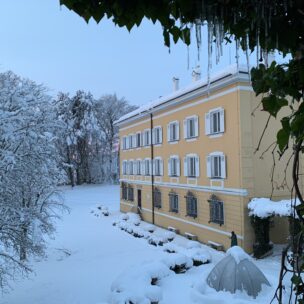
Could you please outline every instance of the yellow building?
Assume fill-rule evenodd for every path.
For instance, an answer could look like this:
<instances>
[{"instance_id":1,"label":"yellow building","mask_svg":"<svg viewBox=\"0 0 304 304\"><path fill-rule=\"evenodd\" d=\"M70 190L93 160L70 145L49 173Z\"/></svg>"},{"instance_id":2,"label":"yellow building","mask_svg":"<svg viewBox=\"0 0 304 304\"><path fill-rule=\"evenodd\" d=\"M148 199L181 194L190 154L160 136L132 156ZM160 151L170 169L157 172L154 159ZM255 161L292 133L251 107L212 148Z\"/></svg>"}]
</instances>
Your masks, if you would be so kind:
<instances>
[{"instance_id":1,"label":"yellow building","mask_svg":"<svg viewBox=\"0 0 304 304\"><path fill-rule=\"evenodd\" d=\"M250 252L254 241L254 236L248 215L247 203L254 197L269 197L273 188L273 197L277 199L284 198L290 194L287 188L275 183L275 179L279 180L285 167L284 159L277 163L275 173L273 173L273 155L267 152L261 159L261 153L255 153L264 127L269 115L256 109L259 104L259 98L255 97L249 79L247 68L233 66L211 77L210 84L203 80L198 80L185 89L177 90L124 116L116 122L120 130L120 153L121 211L126 212L140 210L144 220L166 228L170 227L189 237L197 237L199 241L226 249L230 246L231 230L236 233L239 245ZM272 242L286 242L287 231L286 223L281 221L272 223L271 238ZM280 122L273 120L260 145L260 151L265 150L274 140Z\"/></svg>"}]
</instances>

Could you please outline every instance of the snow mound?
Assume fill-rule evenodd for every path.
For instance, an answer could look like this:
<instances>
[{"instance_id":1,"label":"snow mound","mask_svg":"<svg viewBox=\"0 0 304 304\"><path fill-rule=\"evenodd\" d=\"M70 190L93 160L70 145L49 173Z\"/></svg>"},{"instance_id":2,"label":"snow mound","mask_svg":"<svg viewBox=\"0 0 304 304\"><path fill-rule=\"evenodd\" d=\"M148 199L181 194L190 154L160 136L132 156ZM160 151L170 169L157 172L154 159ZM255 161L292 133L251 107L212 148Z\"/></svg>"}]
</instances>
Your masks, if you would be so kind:
<instances>
[{"instance_id":1,"label":"snow mound","mask_svg":"<svg viewBox=\"0 0 304 304\"><path fill-rule=\"evenodd\" d=\"M289 199L290 200L273 201L268 198L254 198L249 202L248 207L250 216L257 216L261 218L266 218L272 216L293 216L294 207L292 206L296 205L296 206L300 203L298 200L294 201Z\"/></svg>"},{"instance_id":2,"label":"snow mound","mask_svg":"<svg viewBox=\"0 0 304 304\"><path fill-rule=\"evenodd\" d=\"M128 214L124 214L124 213L119 216L119 221L127 221L129 218Z\"/></svg>"},{"instance_id":3,"label":"snow mound","mask_svg":"<svg viewBox=\"0 0 304 304\"><path fill-rule=\"evenodd\" d=\"M186 244L186 248L188 249L197 248L201 248L201 244L199 242L195 241L190 241Z\"/></svg>"},{"instance_id":4,"label":"snow mound","mask_svg":"<svg viewBox=\"0 0 304 304\"><path fill-rule=\"evenodd\" d=\"M122 273L112 284L111 289L111 303L114 304L128 303L141 304L149 304L155 302L159 302L162 298L162 292L160 287L156 285L161 279L171 274L172 273L166 265L160 262L153 262L151 263L130 268Z\"/></svg>"},{"instance_id":5,"label":"snow mound","mask_svg":"<svg viewBox=\"0 0 304 304\"><path fill-rule=\"evenodd\" d=\"M137 226L140 225L141 221L141 219L139 215L135 213L130 213L132 212L128 213L127 214L128 217L127 221L132 224Z\"/></svg>"},{"instance_id":6,"label":"snow mound","mask_svg":"<svg viewBox=\"0 0 304 304\"><path fill-rule=\"evenodd\" d=\"M143 227L144 230L149 232L152 233L156 230L156 226L151 224L145 224Z\"/></svg>"},{"instance_id":7,"label":"snow mound","mask_svg":"<svg viewBox=\"0 0 304 304\"><path fill-rule=\"evenodd\" d=\"M179 246L173 243L168 243L164 245L164 251L170 253L176 253L180 251L182 249Z\"/></svg>"},{"instance_id":8,"label":"snow mound","mask_svg":"<svg viewBox=\"0 0 304 304\"><path fill-rule=\"evenodd\" d=\"M187 249L180 252L191 259L192 259L194 266L198 266L202 264L205 264L211 262L211 256L210 252L201 248L190 248L192 249Z\"/></svg>"},{"instance_id":9,"label":"snow mound","mask_svg":"<svg viewBox=\"0 0 304 304\"><path fill-rule=\"evenodd\" d=\"M251 260L251 258L241 247L237 246L234 246L230 248L226 251L227 255L231 255L234 259L237 264L238 264L243 260Z\"/></svg>"},{"instance_id":10,"label":"snow mound","mask_svg":"<svg viewBox=\"0 0 304 304\"><path fill-rule=\"evenodd\" d=\"M179 253L173 253L164 258L163 261L171 270L172 270L176 273L183 273L193 266L193 261L187 256L183 254Z\"/></svg>"}]
</instances>

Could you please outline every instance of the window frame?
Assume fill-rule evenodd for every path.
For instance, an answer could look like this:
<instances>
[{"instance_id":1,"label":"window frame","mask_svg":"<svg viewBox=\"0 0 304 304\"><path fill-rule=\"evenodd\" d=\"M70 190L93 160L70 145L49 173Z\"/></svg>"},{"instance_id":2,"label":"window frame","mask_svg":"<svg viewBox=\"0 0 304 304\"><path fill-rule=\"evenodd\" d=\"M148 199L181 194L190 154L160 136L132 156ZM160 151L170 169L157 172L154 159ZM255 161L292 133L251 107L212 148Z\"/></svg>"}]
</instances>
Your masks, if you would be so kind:
<instances>
[{"instance_id":1,"label":"window frame","mask_svg":"<svg viewBox=\"0 0 304 304\"><path fill-rule=\"evenodd\" d=\"M153 197L154 207L160 209L162 208L162 197L160 189L156 187L156 188L153 189Z\"/></svg>"},{"instance_id":2,"label":"window frame","mask_svg":"<svg viewBox=\"0 0 304 304\"><path fill-rule=\"evenodd\" d=\"M168 124L168 142L175 142L179 140L179 121L173 121ZM173 131L173 125L175 128L175 137L172 136L174 135L172 131Z\"/></svg>"},{"instance_id":3,"label":"window frame","mask_svg":"<svg viewBox=\"0 0 304 304\"><path fill-rule=\"evenodd\" d=\"M169 212L171 212L178 213L179 211L179 198L177 193L173 191L171 191L171 193L170 191L168 195L169 197Z\"/></svg>"},{"instance_id":4,"label":"window frame","mask_svg":"<svg viewBox=\"0 0 304 304\"><path fill-rule=\"evenodd\" d=\"M213 223L217 224L221 226L225 224L224 208L224 204L223 201L219 200L215 195L212 195L208 201L209 205L209 223Z\"/></svg>"},{"instance_id":5,"label":"window frame","mask_svg":"<svg viewBox=\"0 0 304 304\"><path fill-rule=\"evenodd\" d=\"M198 217L198 207L197 198L192 192L188 191L187 195L185 196L186 200L186 215L191 217L196 218Z\"/></svg>"}]
</instances>

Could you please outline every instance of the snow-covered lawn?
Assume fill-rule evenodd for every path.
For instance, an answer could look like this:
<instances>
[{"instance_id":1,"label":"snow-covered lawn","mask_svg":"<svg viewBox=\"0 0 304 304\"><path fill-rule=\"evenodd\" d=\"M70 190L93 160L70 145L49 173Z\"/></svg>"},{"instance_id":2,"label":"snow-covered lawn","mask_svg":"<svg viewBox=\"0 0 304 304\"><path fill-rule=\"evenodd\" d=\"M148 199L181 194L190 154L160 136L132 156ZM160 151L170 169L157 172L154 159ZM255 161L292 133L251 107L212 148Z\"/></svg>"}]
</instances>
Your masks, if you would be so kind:
<instances>
[{"instance_id":1,"label":"snow-covered lawn","mask_svg":"<svg viewBox=\"0 0 304 304\"><path fill-rule=\"evenodd\" d=\"M115 297L115 293L110 291L121 288L125 288L136 293L144 283L140 278L156 270L162 276L155 287L151 292L162 296L161 304L178 303L252 303L269 303L273 295L277 282L280 258L278 254L263 260L256 261L256 265L262 270L273 287L264 289L255 301L243 293L234 295L226 292L216 292L203 282L213 266L225 255L201 245L200 250L207 252L213 258L211 263L191 268L183 274L176 274L171 271L163 270L163 265L168 264L168 257L173 255L164 251L164 246L156 247L148 244L147 240L143 238L136 238L112 225L113 221L120 219L119 206L119 187L94 185L74 188L63 188L66 203L71 209L71 213L63 216L62 220L58 222L58 229L55 238L49 242L46 259L39 261L33 261L33 268L35 272L29 279L22 279L12 284L13 289L9 294L3 295L0 303L5 304L90 304L111 303ZM168 249L174 249L195 251L192 243L178 235L170 245L166 245ZM98 203L109 208L110 216L96 216L90 210L96 210ZM162 230L158 229L153 235L164 236Z\"/></svg>"}]
</instances>

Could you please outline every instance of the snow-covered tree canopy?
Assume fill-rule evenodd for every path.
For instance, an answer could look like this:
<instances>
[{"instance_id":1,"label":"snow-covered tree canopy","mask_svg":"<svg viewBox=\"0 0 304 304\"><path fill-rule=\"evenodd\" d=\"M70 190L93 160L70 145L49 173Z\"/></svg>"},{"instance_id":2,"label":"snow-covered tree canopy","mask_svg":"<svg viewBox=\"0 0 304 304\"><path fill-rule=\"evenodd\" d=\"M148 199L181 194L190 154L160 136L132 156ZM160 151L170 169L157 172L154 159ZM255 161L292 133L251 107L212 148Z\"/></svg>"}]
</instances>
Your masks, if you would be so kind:
<instances>
[{"instance_id":1,"label":"snow-covered tree canopy","mask_svg":"<svg viewBox=\"0 0 304 304\"><path fill-rule=\"evenodd\" d=\"M0 215L0 290L7 285L9 279L13 278L17 271L26 272L30 271L27 261L28 256L41 256L44 252L44 240L45 234L51 234L54 230L53 219L59 215L59 209L65 208L57 195L57 187L63 180L63 172L58 168L59 159L54 135L62 128L55 118L51 98L47 95L44 87L26 79L21 78L11 72L0 74Z\"/></svg>"}]
</instances>

